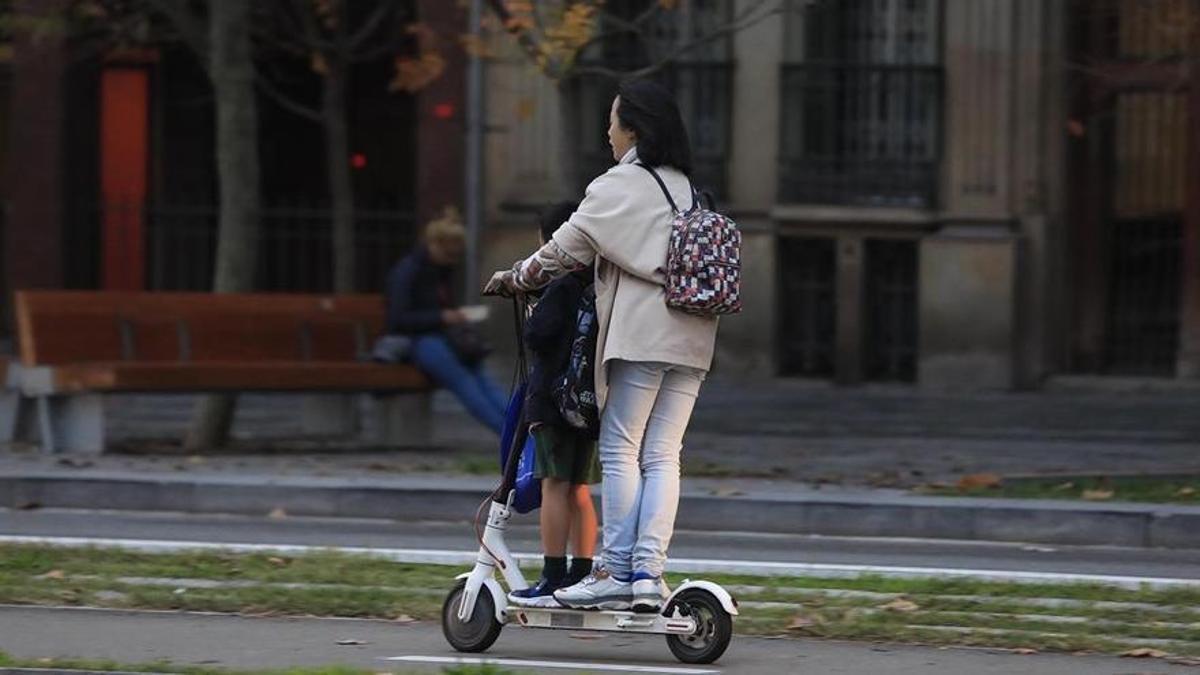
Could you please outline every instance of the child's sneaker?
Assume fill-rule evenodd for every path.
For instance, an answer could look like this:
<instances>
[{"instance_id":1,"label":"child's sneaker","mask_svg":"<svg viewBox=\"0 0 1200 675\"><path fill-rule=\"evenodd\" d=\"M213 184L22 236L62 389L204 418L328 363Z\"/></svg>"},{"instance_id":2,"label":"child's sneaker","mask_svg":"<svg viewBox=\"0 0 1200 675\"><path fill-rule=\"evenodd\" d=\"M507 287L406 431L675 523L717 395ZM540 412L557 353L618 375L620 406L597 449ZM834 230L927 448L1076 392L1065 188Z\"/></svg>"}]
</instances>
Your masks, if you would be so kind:
<instances>
[{"instance_id":1,"label":"child's sneaker","mask_svg":"<svg viewBox=\"0 0 1200 675\"><path fill-rule=\"evenodd\" d=\"M543 577L538 583L525 589L509 592L508 597L509 602L517 606L535 608L552 608L561 606L555 598L554 593L561 585Z\"/></svg>"},{"instance_id":2,"label":"child's sneaker","mask_svg":"<svg viewBox=\"0 0 1200 675\"><path fill-rule=\"evenodd\" d=\"M559 603L570 608L585 609L629 610L632 599L631 582L627 580L620 580L610 574L606 569L599 568L575 585L555 591L554 596Z\"/></svg>"},{"instance_id":3,"label":"child's sneaker","mask_svg":"<svg viewBox=\"0 0 1200 675\"><path fill-rule=\"evenodd\" d=\"M638 572L633 575L632 588L632 598L631 607L634 612L642 612L649 613L659 611L670 593L667 585L661 576L654 576L645 572Z\"/></svg>"}]
</instances>

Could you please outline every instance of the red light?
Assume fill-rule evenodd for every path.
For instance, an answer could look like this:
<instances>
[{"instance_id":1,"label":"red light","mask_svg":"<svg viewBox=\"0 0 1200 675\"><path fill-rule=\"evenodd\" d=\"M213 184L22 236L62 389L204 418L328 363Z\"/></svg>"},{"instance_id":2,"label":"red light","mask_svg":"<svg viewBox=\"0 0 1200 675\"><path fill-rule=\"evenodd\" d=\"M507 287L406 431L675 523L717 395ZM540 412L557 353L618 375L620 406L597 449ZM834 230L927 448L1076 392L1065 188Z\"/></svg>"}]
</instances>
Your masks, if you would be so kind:
<instances>
[{"instance_id":1,"label":"red light","mask_svg":"<svg viewBox=\"0 0 1200 675\"><path fill-rule=\"evenodd\" d=\"M351 166L355 169L364 169L367 165L367 159L364 153L354 153L351 157Z\"/></svg>"},{"instance_id":2,"label":"red light","mask_svg":"<svg viewBox=\"0 0 1200 675\"><path fill-rule=\"evenodd\" d=\"M433 111L434 116L439 119L446 120L454 116L455 112L455 106L450 103L439 103L434 106Z\"/></svg>"}]
</instances>

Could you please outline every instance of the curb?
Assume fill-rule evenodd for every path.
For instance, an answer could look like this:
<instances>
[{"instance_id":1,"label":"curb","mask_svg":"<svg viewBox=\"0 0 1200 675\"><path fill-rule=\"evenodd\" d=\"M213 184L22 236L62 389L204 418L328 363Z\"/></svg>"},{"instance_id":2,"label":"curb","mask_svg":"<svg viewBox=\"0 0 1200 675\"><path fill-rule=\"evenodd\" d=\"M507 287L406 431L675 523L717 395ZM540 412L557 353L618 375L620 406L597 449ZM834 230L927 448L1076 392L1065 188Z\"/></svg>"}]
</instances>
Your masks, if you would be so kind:
<instances>
[{"instance_id":1,"label":"curb","mask_svg":"<svg viewBox=\"0 0 1200 675\"><path fill-rule=\"evenodd\" d=\"M944 497L861 491L837 492L773 483L723 496L694 489L685 483L676 524L680 529L812 535L941 539L1133 547L1200 548L1200 506ZM40 507L233 514L265 516L278 508L293 516L358 517L414 521L465 521L471 518L494 485L492 480L467 477L407 476L383 481L337 478L270 479L219 475L181 476L112 473L85 475L0 475L0 507L20 509Z\"/></svg>"}]
</instances>

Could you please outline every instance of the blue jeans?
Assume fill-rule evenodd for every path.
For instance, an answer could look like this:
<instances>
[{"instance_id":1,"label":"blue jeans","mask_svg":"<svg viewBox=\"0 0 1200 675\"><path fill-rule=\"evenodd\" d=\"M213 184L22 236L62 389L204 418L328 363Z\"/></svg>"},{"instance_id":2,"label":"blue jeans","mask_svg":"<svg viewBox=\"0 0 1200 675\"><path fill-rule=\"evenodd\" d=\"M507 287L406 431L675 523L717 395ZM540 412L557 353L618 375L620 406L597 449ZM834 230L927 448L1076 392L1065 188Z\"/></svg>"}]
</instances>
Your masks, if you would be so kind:
<instances>
[{"instance_id":1,"label":"blue jeans","mask_svg":"<svg viewBox=\"0 0 1200 675\"><path fill-rule=\"evenodd\" d=\"M476 419L499 435L502 431L507 400L507 396L493 380L484 371L482 364L466 365L459 358L445 337L439 334L430 334L415 338L410 353L411 360L437 384L451 391Z\"/></svg>"},{"instance_id":2,"label":"blue jeans","mask_svg":"<svg viewBox=\"0 0 1200 675\"><path fill-rule=\"evenodd\" d=\"M684 435L706 373L696 369L662 363L615 360L609 364L609 391L601 422L599 453L602 467L603 563L618 578L641 572L653 577L661 576L673 532L680 491L680 457Z\"/></svg>"}]
</instances>

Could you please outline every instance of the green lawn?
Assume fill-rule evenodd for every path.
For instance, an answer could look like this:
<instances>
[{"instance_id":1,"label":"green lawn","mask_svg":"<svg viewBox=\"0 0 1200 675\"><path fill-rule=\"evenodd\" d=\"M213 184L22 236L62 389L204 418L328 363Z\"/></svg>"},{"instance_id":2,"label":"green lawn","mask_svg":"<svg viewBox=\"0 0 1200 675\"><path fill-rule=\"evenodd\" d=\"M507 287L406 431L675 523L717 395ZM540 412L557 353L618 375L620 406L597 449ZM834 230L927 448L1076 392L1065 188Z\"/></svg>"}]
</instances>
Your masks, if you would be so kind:
<instances>
[{"instance_id":1,"label":"green lawn","mask_svg":"<svg viewBox=\"0 0 1200 675\"><path fill-rule=\"evenodd\" d=\"M1200 655L1200 589L1129 589L1090 584L1040 584L1008 583L961 578L901 579L866 575L853 578L763 577L736 575L703 575L729 588L742 604L734 626L739 634L876 640L1117 653L1147 645L1177 655ZM444 596L463 567L395 563L367 556L326 552L297 557L211 551L154 555L109 548L61 548L23 545L0 547L0 603L210 611L262 615L348 616L437 622ZM670 584L679 584L682 575L669 575Z\"/></svg>"}]
</instances>

